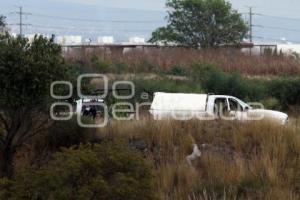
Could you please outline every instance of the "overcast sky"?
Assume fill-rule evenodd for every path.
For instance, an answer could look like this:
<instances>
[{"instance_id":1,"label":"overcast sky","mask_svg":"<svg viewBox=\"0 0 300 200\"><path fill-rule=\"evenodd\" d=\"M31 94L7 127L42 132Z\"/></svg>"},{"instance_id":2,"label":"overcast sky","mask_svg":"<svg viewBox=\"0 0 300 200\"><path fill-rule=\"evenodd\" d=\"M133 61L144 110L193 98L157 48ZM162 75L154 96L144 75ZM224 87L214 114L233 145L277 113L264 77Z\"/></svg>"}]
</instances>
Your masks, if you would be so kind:
<instances>
[{"instance_id":1,"label":"overcast sky","mask_svg":"<svg viewBox=\"0 0 300 200\"><path fill-rule=\"evenodd\" d=\"M300 18L300 0L230 0L234 8L244 11L247 10L246 6L252 6L256 9L263 12L271 14L275 14L279 13L281 14L285 14L289 16L297 16ZM126 8L133 9L156 10L162 11L165 10L165 0L47 0L54 2L62 2L62 1L70 3L76 3L86 5L91 5L109 7Z\"/></svg>"},{"instance_id":2,"label":"overcast sky","mask_svg":"<svg viewBox=\"0 0 300 200\"><path fill-rule=\"evenodd\" d=\"M95 38L101 35L112 35L119 41L128 39L128 37L137 36L149 38L152 30L166 23L164 19L166 15L165 0L0 0L0 14L6 15L9 24L18 23L18 16L10 13L17 10L16 5L23 6L25 12L29 12L33 14L24 18L24 23L29 23L33 25L24 29L25 33L33 33L33 32L62 34L67 35L82 35L85 37ZM258 40L278 40L281 38L286 38L291 41L300 42L300 0L230 0L234 8L239 10L241 13L245 13L244 18L248 20L246 13L248 10L247 6L252 6L255 13L259 14L270 15L266 16L258 15L254 16L254 24L265 27L254 27L254 33ZM87 19L84 21L68 20L63 18L68 18ZM135 23L126 23L123 21L138 21ZM14 31L18 31L17 27L12 25ZM147 21L147 23L138 22L140 21Z\"/></svg>"}]
</instances>

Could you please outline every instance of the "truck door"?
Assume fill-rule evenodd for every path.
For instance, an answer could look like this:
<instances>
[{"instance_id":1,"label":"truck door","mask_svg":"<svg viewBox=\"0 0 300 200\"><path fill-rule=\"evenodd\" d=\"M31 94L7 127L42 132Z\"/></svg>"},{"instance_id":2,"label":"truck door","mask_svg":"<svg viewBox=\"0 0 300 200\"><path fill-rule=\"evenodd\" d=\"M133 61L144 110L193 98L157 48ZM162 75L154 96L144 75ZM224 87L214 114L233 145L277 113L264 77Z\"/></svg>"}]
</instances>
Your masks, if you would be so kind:
<instances>
[{"instance_id":1,"label":"truck door","mask_svg":"<svg viewBox=\"0 0 300 200\"><path fill-rule=\"evenodd\" d=\"M233 98L228 98L229 108L230 115L231 117L240 118L243 113L243 108L239 103L238 101Z\"/></svg>"},{"instance_id":2,"label":"truck door","mask_svg":"<svg viewBox=\"0 0 300 200\"><path fill-rule=\"evenodd\" d=\"M228 102L227 98L216 98L214 104L214 113L216 117L217 118L221 118L223 116L227 116L229 115L229 111L230 111Z\"/></svg>"}]
</instances>

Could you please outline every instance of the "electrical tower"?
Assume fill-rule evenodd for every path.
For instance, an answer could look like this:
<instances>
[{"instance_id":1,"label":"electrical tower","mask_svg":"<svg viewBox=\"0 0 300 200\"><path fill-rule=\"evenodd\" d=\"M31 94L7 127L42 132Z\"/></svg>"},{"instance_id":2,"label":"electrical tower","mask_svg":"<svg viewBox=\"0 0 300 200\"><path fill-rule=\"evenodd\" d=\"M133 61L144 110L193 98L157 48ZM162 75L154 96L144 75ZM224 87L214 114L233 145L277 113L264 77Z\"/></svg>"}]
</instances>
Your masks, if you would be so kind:
<instances>
[{"instance_id":1,"label":"electrical tower","mask_svg":"<svg viewBox=\"0 0 300 200\"><path fill-rule=\"evenodd\" d=\"M32 14L30 13L23 12L23 7L21 6L15 6L20 9L19 10L18 12L14 12L19 15L19 23L15 24L19 26L19 35L22 36L23 34L23 26L28 26L31 24L27 24L23 23L23 16L27 16Z\"/></svg>"}]
</instances>

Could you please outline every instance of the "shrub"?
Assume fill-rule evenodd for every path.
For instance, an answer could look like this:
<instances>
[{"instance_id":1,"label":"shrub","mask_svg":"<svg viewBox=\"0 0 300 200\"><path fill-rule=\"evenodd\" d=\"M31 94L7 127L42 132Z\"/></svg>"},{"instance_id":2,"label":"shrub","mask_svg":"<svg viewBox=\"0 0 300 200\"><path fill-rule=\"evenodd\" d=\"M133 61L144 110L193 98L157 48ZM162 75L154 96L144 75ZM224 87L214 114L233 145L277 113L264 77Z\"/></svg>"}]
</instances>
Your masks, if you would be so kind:
<instances>
[{"instance_id":1,"label":"shrub","mask_svg":"<svg viewBox=\"0 0 300 200\"><path fill-rule=\"evenodd\" d=\"M268 98L263 100L262 103L264 106L264 107L268 109L279 110L281 109L280 103L276 98L272 97L268 97Z\"/></svg>"},{"instance_id":2,"label":"shrub","mask_svg":"<svg viewBox=\"0 0 300 200\"><path fill-rule=\"evenodd\" d=\"M60 149L61 147L68 148L74 145L78 145L82 143L86 143L92 140L93 140L93 129L88 129L81 127L78 125L76 117L73 117L72 120L66 121L56 121L49 129L46 135L42 137L40 137L37 145L41 148L40 149L47 147L48 149L49 150L56 151ZM88 118L84 118L82 123L90 123Z\"/></svg>"},{"instance_id":3,"label":"shrub","mask_svg":"<svg viewBox=\"0 0 300 200\"><path fill-rule=\"evenodd\" d=\"M158 92L168 92L175 93L179 92L190 93L199 93L203 92L199 84L197 85L190 81L180 80L174 80L166 78L162 78L164 79L146 80L138 79L134 80L134 82L136 89L137 94L141 93L142 92L146 92L152 95L153 93Z\"/></svg>"},{"instance_id":4,"label":"shrub","mask_svg":"<svg viewBox=\"0 0 300 200\"><path fill-rule=\"evenodd\" d=\"M92 66L93 68L97 70L97 71L101 73L105 73L110 71L112 70L111 67L112 66L111 62L104 60L96 56L94 56L91 58Z\"/></svg>"},{"instance_id":5,"label":"shrub","mask_svg":"<svg viewBox=\"0 0 300 200\"><path fill-rule=\"evenodd\" d=\"M0 199L11 199L12 197L13 192L12 188L14 183L13 181L6 178L2 178L1 180L0 178Z\"/></svg>"},{"instance_id":6,"label":"shrub","mask_svg":"<svg viewBox=\"0 0 300 200\"><path fill-rule=\"evenodd\" d=\"M127 64L123 62L116 62L118 63L114 63L114 72L118 74L119 74L126 71L128 68Z\"/></svg>"},{"instance_id":7,"label":"shrub","mask_svg":"<svg viewBox=\"0 0 300 200\"><path fill-rule=\"evenodd\" d=\"M79 199L109 199L113 200L130 199L144 200L149 199L155 199L152 189L152 176L150 167L139 154L128 149L127 145L121 142L106 142L102 144L90 145L82 145L68 149L64 149L63 151L55 154L53 160L49 162L47 166L37 170L29 169L24 170L21 174L17 176L16 181L9 188L9 184L2 184L6 186L6 193L2 192L7 197L12 196L12 199ZM10 195L8 191L12 191Z\"/></svg>"},{"instance_id":8,"label":"shrub","mask_svg":"<svg viewBox=\"0 0 300 200\"><path fill-rule=\"evenodd\" d=\"M282 78L274 79L268 83L268 95L277 98L282 106L286 108L290 105L299 105L300 99L300 78L288 78L284 77Z\"/></svg>"},{"instance_id":9,"label":"shrub","mask_svg":"<svg viewBox=\"0 0 300 200\"><path fill-rule=\"evenodd\" d=\"M155 68L154 63L153 63L147 59L144 59L140 60L140 61L137 67L139 67L135 70L138 72L148 72L146 73L152 72Z\"/></svg>"},{"instance_id":10,"label":"shrub","mask_svg":"<svg viewBox=\"0 0 300 200\"><path fill-rule=\"evenodd\" d=\"M169 69L168 74L179 76L185 76L189 74L189 71L187 67L185 66L175 65L173 66L172 66L170 70Z\"/></svg>"},{"instance_id":11,"label":"shrub","mask_svg":"<svg viewBox=\"0 0 300 200\"><path fill-rule=\"evenodd\" d=\"M247 100L261 100L265 95L265 89L262 81L256 80L250 80L246 79L236 72L234 73L225 73L219 68L215 65L206 63L200 63L202 62L192 65L193 72L192 77L195 82L199 82L202 87L206 93L212 93L222 95L230 95Z\"/></svg>"}]
</instances>

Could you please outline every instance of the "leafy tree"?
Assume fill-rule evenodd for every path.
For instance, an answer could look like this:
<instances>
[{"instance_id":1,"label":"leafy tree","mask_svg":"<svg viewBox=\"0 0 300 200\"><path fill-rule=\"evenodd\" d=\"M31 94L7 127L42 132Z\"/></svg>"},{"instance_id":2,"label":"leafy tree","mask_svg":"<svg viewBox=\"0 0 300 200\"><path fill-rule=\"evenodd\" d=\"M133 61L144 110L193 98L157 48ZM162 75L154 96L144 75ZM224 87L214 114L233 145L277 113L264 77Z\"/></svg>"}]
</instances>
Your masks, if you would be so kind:
<instances>
[{"instance_id":1,"label":"leafy tree","mask_svg":"<svg viewBox=\"0 0 300 200\"><path fill-rule=\"evenodd\" d=\"M105 141L102 143L93 145L89 144L64 150L54 155L54 159L47 164L47 166L37 170L27 169L17 176L15 182L10 182L5 179L0 180L0 195L5 199L29 199L33 200L67 199L79 200L84 199L101 199L120 200L124 199L131 200L149 200L155 199L153 191L152 174L150 166L145 161L139 153L129 150L128 145L122 142L111 142Z\"/></svg>"},{"instance_id":2,"label":"leafy tree","mask_svg":"<svg viewBox=\"0 0 300 200\"><path fill-rule=\"evenodd\" d=\"M14 38L7 34L4 36L0 36L0 114L0 149L2 157L0 161L2 176L12 177L13 171L13 158L16 151L25 142L37 134L42 132L49 124L49 113L47 108L50 98L50 86L53 81L60 80L64 80L67 69L64 64L64 60L61 54L61 48L52 41L42 37L36 37L31 45L28 40L20 37Z\"/></svg>"},{"instance_id":3,"label":"leafy tree","mask_svg":"<svg viewBox=\"0 0 300 200\"><path fill-rule=\"evenodd\" d=\"M237 43L241 41L246 35L248 29L240 14L235 10L233 10L231 4L223 0L168 0L166 4L169 9L168 14L168 26L160 28L153 32L150 42L165 42L163 43L174 42L178 44L199 47L197 46L206 47L213 47L224 44Z\"/></svg>"},{"instance_id":4,"label":"leafy tree","mask_svg":"<svg viewBox=\"0 0 300 200\"><path fill-rule=\"evenodd\" d=\"M5 21L6 17L2 15L0 15L0 27L5 27L6 25Z\"/></svg>"},{"instance_id":5,"label":"leafy tree","mask_svg":"<svg viewBox=\"0 0 300 200\"><path fill-rule=\"evenodd\" d=\"M5 30L6 22L5 21L6 17L2 15L0 15L0 34L2 34Z\"/></svg>"}]
</instances>

